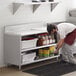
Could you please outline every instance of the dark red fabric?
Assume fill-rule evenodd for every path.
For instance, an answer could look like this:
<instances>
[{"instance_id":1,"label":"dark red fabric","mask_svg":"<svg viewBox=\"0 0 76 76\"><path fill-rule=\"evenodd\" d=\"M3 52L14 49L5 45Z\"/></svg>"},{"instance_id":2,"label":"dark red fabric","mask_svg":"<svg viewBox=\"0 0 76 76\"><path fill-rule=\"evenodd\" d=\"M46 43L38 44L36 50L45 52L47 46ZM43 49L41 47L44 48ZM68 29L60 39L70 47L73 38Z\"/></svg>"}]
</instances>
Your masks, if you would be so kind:
<instances>
[{"instance_id":1,"label":"dark red fabric","mask_svg":"<svg viewBox=\"0 0 76 76\"><path fill-rule=\"evenodd\" d=\"M72 45L74 42L76 38L76 28L75 30L68 34L64 40L64 42L70 45Z\"/></svg>"}]
</instances>

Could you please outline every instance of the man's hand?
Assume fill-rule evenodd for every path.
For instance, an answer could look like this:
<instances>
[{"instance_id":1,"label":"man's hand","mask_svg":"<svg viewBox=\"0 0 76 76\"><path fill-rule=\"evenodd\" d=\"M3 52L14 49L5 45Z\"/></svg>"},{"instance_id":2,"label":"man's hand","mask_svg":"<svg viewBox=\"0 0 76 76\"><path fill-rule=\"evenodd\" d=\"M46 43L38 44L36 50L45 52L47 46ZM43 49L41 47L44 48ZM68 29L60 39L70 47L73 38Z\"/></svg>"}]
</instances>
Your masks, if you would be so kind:
<instances>
[{"instance_id":1,"label":"man's hand","mask_svg":"<svg viewBox=\"0 0 76 76\"><path fill-rule=\"evenodd\" d=\"M56 46L54 53L58 53L59 50Z\"/></svg>"},{"instance_id":2,"label":"man's hand","mask_svg":"<svg viewBox=\"0 0 76 76\"><path fill-rule=\"evenodd\" d=\"M64 39L60 39L56 46L56 48L54 52L54 53L58 53L59 50L62 46L64 42Z\"/></svg>"}]
</instances>

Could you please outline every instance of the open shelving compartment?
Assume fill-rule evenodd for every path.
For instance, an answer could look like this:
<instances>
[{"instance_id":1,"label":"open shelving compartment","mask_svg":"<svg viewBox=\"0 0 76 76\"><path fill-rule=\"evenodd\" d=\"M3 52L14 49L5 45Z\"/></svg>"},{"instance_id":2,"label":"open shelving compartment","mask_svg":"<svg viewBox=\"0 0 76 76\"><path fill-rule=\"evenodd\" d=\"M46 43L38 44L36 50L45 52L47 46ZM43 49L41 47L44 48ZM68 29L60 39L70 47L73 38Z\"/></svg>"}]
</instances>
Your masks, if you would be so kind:
<instances>
[{"instance_id":1,"label":"open shelving compartment","mask_svg":"<svg viewBox=\"0 0 76 76\"><path fill-rule=\"evenodd\" d=\"M43 49L44 47L44 50L47 46L48 48L52 46L56 46L56 44L49 44L51 45L47 45L38 47L27 49L23 50L22 53L25 53L32 50L33 51L35 52L33 53L33 57L30 61L24 60L22 63L22 65L33 63L46 60L56 58L58 60L59 55L60 57L59 53L55 54L56 53L51 53L51 55L49 55L45 57L46 56L38 57L38 59L35 59L36 55L37 54L34 54L35 53L38 51L40 50L38 49ZM32 53L28 53L30 54L25 54L25 56L28 55L32 54ZM46 49L46 51L47 51L47 50ZM23 55L22 54L22 56L23 56ZM26 58L27 58L27 57L26 56ZM28 58L28 60L29 60L29 59ZM32 59L33 59L33 60L32 61Z\"/></svg>"},{"instance_id":2,"label":"open shelving compartment","mask_svg":"<svg viewBox=\"0 0 76 76\"><path fill-rule=\"evenodd\" d=\"M52 46L56 46L56 43L49 44L41 46L36 46L37 36L38 35L47 33L46 29L43 30L44 26L43 27L44 23L37 22L39 23L32 23L24 24L20 25L22 24L18 25L7 26L5 27L4 36L4 48L5 62L7 64L19 66L19 69L21 69L21 66L24 65L33 63L49 59L55 58L59 59L58 58L60 55L59 54L51 56L43 57L35 60L33 59L37 56L36 55L37 50ZM30 27L29 29L29 25L31 27L32 25L32 28L37 28L33 25L39 25L40 29L32 29L32 31ZM31 57L28 56L30 55L31 56L33 56ZM34 58L31 60L32 57ZM29 30L26 29L27 27L28 29ZM31 38L31 40L28 39ZM32 49L33 53L31 51ZM29 60L30 58L30 61L27 60ZM42 29L41 27L42 25ZM33 45L34 44L36 45Z\"/></svg>"}]
</instances>

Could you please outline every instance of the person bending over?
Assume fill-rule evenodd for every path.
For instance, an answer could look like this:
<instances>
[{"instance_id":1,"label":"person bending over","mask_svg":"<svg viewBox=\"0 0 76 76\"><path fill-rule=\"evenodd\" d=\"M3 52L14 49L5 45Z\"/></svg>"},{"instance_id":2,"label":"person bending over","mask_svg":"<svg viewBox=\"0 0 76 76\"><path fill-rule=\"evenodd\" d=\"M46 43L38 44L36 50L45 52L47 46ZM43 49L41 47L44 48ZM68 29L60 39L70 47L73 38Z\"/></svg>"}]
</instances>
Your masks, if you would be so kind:
<instances>
[{"instance_id":1,"label":"person bending over","mask_svg":"<svg viewBox=\"0 0 76 76\"><path fill-rule=\"evenodd\" d=\"M76 25L75 25L71 23L61 23L57 25L49 24L47 26L47 30L49 34L53 34L58 33L60 37L59 41L57 42L56 51L60 51L59 50L61 47L62 59L63 61L71 63L76 64L76 60L73 54L74 51L76 54L75 50L76 52L76 45L75 47L76 41Z\"/></svg>"}]
</instances>

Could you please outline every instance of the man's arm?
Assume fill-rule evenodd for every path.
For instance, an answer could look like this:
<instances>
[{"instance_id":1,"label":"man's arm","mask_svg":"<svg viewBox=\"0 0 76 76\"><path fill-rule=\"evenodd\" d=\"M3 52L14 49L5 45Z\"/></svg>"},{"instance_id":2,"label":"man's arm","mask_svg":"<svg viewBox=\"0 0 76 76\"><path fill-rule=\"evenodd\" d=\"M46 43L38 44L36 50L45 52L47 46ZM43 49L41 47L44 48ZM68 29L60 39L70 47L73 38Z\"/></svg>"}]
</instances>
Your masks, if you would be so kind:
<instances>
[{"instance_id":1,"label":"man's arm","mask_svg":"<svg viewBox=\"0 0 76 76\"><path fill-rule=\"evenodd\" d=\"M60 39L57 44L57 48L56 46L57 51L61 48L64 42L64 39Z\"/></svg>"}]
</instances>

